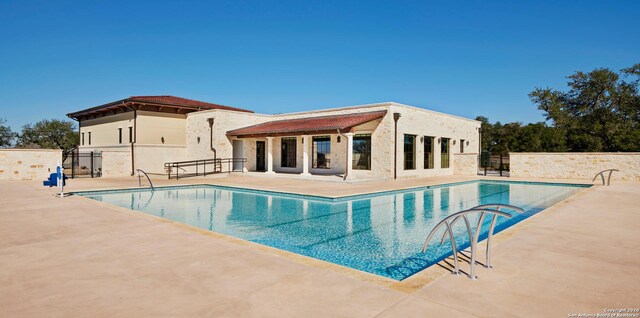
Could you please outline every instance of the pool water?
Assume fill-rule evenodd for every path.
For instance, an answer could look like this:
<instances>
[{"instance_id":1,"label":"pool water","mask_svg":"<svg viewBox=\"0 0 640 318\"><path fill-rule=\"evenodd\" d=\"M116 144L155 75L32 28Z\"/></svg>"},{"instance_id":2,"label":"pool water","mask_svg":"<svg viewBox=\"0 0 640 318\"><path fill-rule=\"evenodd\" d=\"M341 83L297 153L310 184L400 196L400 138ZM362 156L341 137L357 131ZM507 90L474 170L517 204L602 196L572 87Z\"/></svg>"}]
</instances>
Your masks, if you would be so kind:
<instances>
[{"instance_id":1,"label":"pool water","mask_svg":"<svg viewBox=\"0 0 640 318\"><path fill-rule=\"evenodd\" d=\"M523 208L525 213L514 213L513 218L498 217L496 233L578 192L584 185L496 181L472 181L460 183L346 197L337 199L206 185L133 190L125 190L75 193L89 198L258 243L398 280L402 280L452 254L449 241L440 245L440 235L436 236L425 253L420 252L428 234L438 222L450 214L479 205L491 203L511 204ZM455 227L456 241L463 247L468 244L464 222L458 222ZM481 232L486 234L490 218L486 217ZM478 221L471 217L472 224Z\"/></svg>"}]
</instances>

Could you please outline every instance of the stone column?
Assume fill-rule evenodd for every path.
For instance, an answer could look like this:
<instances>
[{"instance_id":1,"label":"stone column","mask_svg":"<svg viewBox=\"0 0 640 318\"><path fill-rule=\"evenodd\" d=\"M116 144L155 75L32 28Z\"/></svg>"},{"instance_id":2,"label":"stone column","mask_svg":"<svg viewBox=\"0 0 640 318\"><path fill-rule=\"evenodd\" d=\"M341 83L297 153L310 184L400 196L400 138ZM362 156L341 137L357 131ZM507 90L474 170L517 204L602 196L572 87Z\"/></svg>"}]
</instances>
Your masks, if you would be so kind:
<instances>
[{"instance_id":1,"label":"stone column","mask_svg":"<svg viewBox=\"0 0 640 318\"><path fill-rule=\"evenodd\" d=\"M266 137L267 139L267 169L266 173L269 174L274 174L273 167L273 141L274 137Z\"/></svg>"},{"instance_id":2,"label":"stone column","mask_svg":"<svg viewBox=\"0 0 640 318\"><path fill-rule=\"evenodd\" d=\"M353 172L352 166L353 158L353 139L354 133L349 132L351 133L346 133L343 135L347 137L347 154L346 158L347 162L346 175L347 173L346 180L354 180L353 176L352 172Z\"/></svg>"},{"instance_id":3,"label":"stone column","mask_svg":"<svg viewBox=\"0 0 640 318\"><path fill-rule=\"evenodd\" d=\"M302 144L303 152L303 171L301 175L304 176L312 176L309 172L309 153L310 153L309 149L310 145L310 139L308 135L303 135L302 138L303 146Z\"/></svg>"}]
</instances>

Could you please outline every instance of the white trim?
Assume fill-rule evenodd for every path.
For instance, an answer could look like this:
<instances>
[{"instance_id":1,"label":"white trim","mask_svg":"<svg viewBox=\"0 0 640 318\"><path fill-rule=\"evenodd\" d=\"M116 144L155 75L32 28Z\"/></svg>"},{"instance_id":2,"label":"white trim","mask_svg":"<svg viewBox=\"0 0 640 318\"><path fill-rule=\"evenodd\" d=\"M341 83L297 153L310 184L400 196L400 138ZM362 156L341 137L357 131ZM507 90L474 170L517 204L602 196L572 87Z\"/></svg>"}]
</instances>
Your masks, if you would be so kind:
<instances>
[{"instance_id":1,"label":"white trim","mask_svg":"<svg viewBox=\"0 0 640 318\"><path fill-rule=\"evenodd\" d=\"M481 122L476 120L455 115L435 111L415 106L408 105L395 102L380 102L382 103L377 103L357 105L338 107L305 111L274 114L270 114L250 113L219 109L205 110L188 113L187 117L191 114L197 114L213 112L227 112L236 114L241 113L247 115L252 115L267 118L277 118L290 116L294 115L315 114L347 110L354 110L372 108L395 106L396 107L402 107L434 114L441 115L447 117L468 121L480 124Z\"/></svg>"}]
</instances>

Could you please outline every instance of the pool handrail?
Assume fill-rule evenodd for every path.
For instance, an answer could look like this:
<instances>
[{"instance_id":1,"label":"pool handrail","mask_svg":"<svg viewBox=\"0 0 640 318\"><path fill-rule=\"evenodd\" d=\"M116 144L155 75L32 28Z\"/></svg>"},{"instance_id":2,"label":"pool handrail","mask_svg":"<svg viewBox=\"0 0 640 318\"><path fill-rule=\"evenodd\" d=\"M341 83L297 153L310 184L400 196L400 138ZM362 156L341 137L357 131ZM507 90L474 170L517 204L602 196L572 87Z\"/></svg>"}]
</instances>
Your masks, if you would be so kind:
<instances>
[{"instance_id":1,"label":"pool handrail","mask_svg":"<svg viewBox=\"0 0 640 318\"><path fill-rule=\"evenodd\" d=\"M138 176L139 186L142 187L141 178L140 172L141 173L143 173L146 177L150 185L152 191L154 191L155 190L152 182L150 178L146 172L141 169L136 169Z\"/></svg>"},{"instance_id":2,"label":"pool handrail","mask_svg":"<svg viewBox=\"0 0 640 318\"><path fill-rule=\"evenodd\" d=\"M486 268L492 268L490 257L490 251L492 238L495 227L496 222L498 215L494 214L491 222L489 231L487 237L486 254L485 252L486 260L484 266ZM493 204L485 204L474 207L470 209L494 209L498 211L502 208L515 211L521 213L525 210L516 206L505 204L499 204L495 203ZM471 233L470 223L465 215L464 217L465 223L468 233ZM461 218L456 216L451 222L451 226L455 225L455 223ZM443 244L446 238L446 233L444 233L440 243ZM471 235L468 236L471 237Z\"/></svg>"},{"instance_id":3,"label":"pool handrail","mask_svg":"<svg viewBox=\"0 0 640 318\"><path fill-rule=\"evenodd\" d=\"M613 171L618 172L621 170L615 169L606 169L597 173L592 180L593 183L597 178L599 175L602 179L602 185L605 186L605 185L609 187L611 178ZM605 183L605 179L604 174L605 172L609 172L606 184Z\"/></svg>"},{"instance_id":4,"label":"pool handrail","mask_svg":"<svg viewBox=\"0 0 640 318\"><path fill-rule=\"evenodd\" d=\"M490 242L495 226L495 222L498 216L502 216L512 218L511 214L499 210L505 208L523 213L524 210L515 206L503 204L486 204L458 212L451 215L442 220L432 229L424 243L422 251L424 253L427 249L432 238L440 227L445 225L446 229L440 244L444 243L445 236L448 235L451 243L454 260L454 270L451 272L456 275L460 275L459 262L457 254L457 246L452 228L455 223L461 218L465 221L466 226L471 248L471 252L470 269L468 277L473 280L477 279L475 272L476 255L477 245L483 222L486 214L492 214L493 216L487 239L487 261L485 267L490 268ZM480 213L477 225L474 231L472 231L467 215L471 214L476 214Z\"/></svg>"}]
</instances>

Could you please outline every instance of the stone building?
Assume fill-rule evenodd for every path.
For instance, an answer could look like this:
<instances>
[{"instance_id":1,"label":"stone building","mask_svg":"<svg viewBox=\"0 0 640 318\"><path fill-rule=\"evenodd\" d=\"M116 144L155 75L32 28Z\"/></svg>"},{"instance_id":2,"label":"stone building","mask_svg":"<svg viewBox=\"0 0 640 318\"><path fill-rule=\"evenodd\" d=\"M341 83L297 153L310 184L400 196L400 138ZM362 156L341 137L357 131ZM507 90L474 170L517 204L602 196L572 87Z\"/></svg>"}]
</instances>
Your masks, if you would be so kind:
<instances>
[{"instance_id":1,"label":"stone building","mask_svg":"<svg viewBox=\"0 0 640 318\"><path fill-rule=\"evenodd\" d=\"M460 174L474 175L477 170L477 155L479 147L480 122L473 120L392 102L272 115L258 114L249 110L170 96L134 96L129 98L68 114L72 118L79 122L80 150L106 152L103 175L108 176L131 174L138 168L153 173L167 173L165 163L199 160L205 165L198 168L210 173L228 170L269 174L297 174L301 176L324 175L338 175L347 180L407 178ZM193 172L194 166L187 163L174 173ZM228 169L223 168L221 162L229 163ZM106 163L109 157L120 159Z\"/></svg>"}]
</instances>

